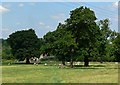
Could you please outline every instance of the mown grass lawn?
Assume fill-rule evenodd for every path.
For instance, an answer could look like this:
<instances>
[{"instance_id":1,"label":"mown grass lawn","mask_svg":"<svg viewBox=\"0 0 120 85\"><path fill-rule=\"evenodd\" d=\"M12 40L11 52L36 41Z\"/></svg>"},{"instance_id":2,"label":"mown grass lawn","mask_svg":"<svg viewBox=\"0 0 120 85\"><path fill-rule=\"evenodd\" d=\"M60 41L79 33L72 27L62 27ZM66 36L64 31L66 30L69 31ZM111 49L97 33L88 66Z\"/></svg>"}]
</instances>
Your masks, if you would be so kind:
<instances>
[{"instance_id":1,"label":"mown grass lawn","mask_svg":"<svg viewBox=\"0 0 120 85\"><path fill-rule=\"evenodd\" d=\"M90 67L82 67L80 66L72 68L67 68L69 67L63 68L58 68L58 66L52 65L43 66L45 65L43 64L39 64L38 66L34 65L23 65L25 64L17 65L5 65L1 66L2 70L2 82L5 83L117 83L118 81L118 65L113 62L109 63L108 62L101 64L97 62L98 63L92 63L94 62L90 63ZM81 64L82 66L82 63Z\"/></svg>"}]
</instances>

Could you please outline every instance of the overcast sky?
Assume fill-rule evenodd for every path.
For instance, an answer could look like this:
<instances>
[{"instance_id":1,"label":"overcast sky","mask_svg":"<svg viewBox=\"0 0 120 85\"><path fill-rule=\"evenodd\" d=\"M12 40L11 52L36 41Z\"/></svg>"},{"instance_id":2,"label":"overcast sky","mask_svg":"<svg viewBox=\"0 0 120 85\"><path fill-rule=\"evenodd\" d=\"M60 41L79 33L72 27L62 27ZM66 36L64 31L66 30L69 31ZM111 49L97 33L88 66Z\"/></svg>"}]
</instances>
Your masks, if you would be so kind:
<instances>
[{"instance_id":1,"label":"overcast sky","mask_svg":"<svg viewBox=\"0 0 120 85\"><path fill-rule=\"evenodd\" d=\"M4 38L4 39L8 38L10 34L16 31L26 29L32 28L34 29L36 33L39 38L46 34L48 31L52 31L55 30L59 22L60 22L64 23L64 19L65 21L69 16L70 11L78 7L83 6L89 7L90 9L94 11L98 20L109 18L111 22L110 23L110 29L115 30L117 31L118 29L118 3L116 2L70 2L72 3L64 2L9 2L5 2L1 4L0 5L0 15L2 15L2 20L0 24L2 27L2 36L0 36L0 38Z\"/></svg>"}]
</instances>

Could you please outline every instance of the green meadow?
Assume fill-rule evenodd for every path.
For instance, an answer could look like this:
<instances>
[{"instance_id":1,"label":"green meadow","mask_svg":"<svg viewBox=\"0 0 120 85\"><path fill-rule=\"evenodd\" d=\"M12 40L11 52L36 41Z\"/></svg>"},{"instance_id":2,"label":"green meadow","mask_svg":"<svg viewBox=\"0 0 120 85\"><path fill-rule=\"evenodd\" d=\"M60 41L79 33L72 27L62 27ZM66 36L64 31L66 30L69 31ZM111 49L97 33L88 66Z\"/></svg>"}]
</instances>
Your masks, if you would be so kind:
<instances>
[{"instance_id":1,"label":"green meadow","mask_svg":"<svg viewBox=\"0 0 120 85\"><path fill-rule=\"evenodd\" d=\"M81 62L80 65L77 65L73 67L75 68L71 68L67 66L63 68L59 68L58 63L56 64L51 63L53 64L48 63L45 67L44 63L38 65L34 65L16 64L12 64L10 65L6 64L2 66L0 66L1 69L2 67L2 83L117 83L118 81L118 64L116 64L113 62L107 62L100 64L102 63L96 62L90 62L90 66L88 67L83 67L83 62Z\"/></svg>"}]
</instances>

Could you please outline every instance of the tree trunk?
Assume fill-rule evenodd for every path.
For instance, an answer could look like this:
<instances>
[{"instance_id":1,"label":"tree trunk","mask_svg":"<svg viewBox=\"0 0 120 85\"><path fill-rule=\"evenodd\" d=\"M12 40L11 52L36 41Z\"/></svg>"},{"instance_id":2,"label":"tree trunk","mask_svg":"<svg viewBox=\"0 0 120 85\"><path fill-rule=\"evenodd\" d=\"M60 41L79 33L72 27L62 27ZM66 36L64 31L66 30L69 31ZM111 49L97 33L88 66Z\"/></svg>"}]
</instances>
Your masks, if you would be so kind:
<instances>
[{"instance_id":1,"label":"tree trunk","mask_svg":"<svg viewBox=\"0 0 120 85\"><path fill-rule=\"evenodd\" d=\"M65 60L62 60L62 64L65 65Z\"/></svg>"},{"instance_id":2,"label":"tree trunk","mask_svg":"<svg viewBox=\"0 0 120 85\"><path fill-rule=\"evenodd\" d=\"M89 66L89 61L88 56L85 56L84 61L84 66L87 67Z\"/></svg>"},{"instance_id":3,"label":"tree trunk","mask_svg":"<svg viewBox=\"0 0 120 85\"><path fill-rule=\"evenodd\" d=\"M71 59L70 63L70 67L73 68L73 59Z\"/></svg>"},{"instance_id":4,"label":"tree trunk","mask_svg":"<svg viewBox=\"0 0 120 85\"><path fill-rule=\"evenodd\" d=\"M30 64L29 58L27 56L26 60L26 64Z\"/></svg>"}]
</instances>

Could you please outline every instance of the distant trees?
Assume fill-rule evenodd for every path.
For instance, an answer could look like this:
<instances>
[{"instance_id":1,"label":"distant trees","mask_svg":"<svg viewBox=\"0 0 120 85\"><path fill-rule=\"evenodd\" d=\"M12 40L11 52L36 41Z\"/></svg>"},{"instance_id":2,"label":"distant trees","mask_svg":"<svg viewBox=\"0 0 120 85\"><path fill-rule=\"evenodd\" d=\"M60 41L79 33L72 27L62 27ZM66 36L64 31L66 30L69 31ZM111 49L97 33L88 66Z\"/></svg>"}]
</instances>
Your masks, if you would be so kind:
<instances>
[{"instance_id":1,"label":"distant trees","mask_svg":"<svg viewBox=\"0 0 120 85\"><path fill-rule=\"evenodd\" d=\"M108 42L107 38L110 37L111 31L109 28L109 23L110 25L109 19L103 19L105 20L101 20L99 21L100 35L99 40L98 44L99 42L98 46L99 56L98 56L101 62L103 61L105 56L107 55L105 55L106 53L106 45L108 44L107 40Z\"/></svg>"},{"instance_id":2,"label":"distant trees","mask_svg":"<svg viewBox=\"0 0 120 85\"><path fill-rule=\"evenodd\" d=\"M1 43L0 41L1 45L2 53L2 59L9 59L7 60L11 59L15 59L12 54L11 51L11 47L10 46L5 39L0 39Z\"/></svg>"},{"instance_id":3,"label":"distant trees","mask_svg":"<svg viewBox=\"0 0 120 85\"><path fill-rule=\"evenodd\" d=\"M114 44L115 42L115 49L116 47L114 54L115 54L115 58L117 62L120 62L120 34L118 34L117 39L116 37Z\"/></svg>"},{"instance_id":4,"label":"distant trees","mask_svg":"<svg viewBox=\"0 0 120 85\"><path fill-rule=\"evenodd\" d=\"M110 60L114 61L114 54L115 48L115 44L113 43L117 35L117 32L111 30L109 26L110 26L110 22L109 19L103 19L105 20L100 20L99 23L100 30L101 34L99 43L98 48L100 60L104 61L108 60L106 61L112 61Z\"/></svg>"},{"instance_id":5,"label":"distant trees","mask_svg":"<svg viewBox=\"0 0 120 85\"><path fill-rule=\"evenodd\" d=\"M26 57L26 62L27 64L30 63L29 60L30 57L33 56L38 56L39 54L39 40L35 33L35 31L31 29L27 30L18 31L16 32L11 34L7 40L12 49L12 53L15 58L20 60L24 60Z\"/></svg>"}]
</instances>

